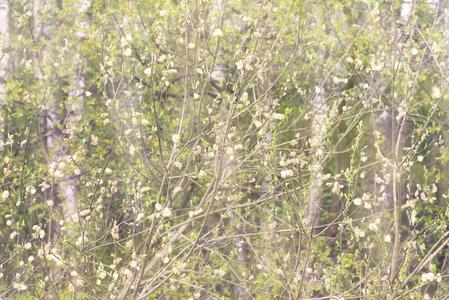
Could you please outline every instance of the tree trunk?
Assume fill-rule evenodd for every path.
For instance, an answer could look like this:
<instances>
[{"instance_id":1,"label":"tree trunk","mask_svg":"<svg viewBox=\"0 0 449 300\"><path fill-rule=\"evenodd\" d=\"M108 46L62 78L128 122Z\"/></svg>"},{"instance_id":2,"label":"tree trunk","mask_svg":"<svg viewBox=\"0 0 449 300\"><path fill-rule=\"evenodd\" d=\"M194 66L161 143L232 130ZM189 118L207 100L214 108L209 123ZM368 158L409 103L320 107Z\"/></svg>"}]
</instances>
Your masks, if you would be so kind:
<instances>
[{"instance_id":1,"label":"tree trunk","mask_svg":"<svg viewBox=\"0 0 449 300\"><path fill-rule=\"evenodd\" d=\"M76 136L83 112L85 96L85 82L84 69L85 63L82 57L78 57L79 64L75 69L74 81L70 89L68 100L65 106L66 113L65 120L60 120L60 124L65 125L64 136L62 137L67 137L68 145L62 145L60 148L61 161L70 164L70 156L67 148L70 144L71 138ZM65 221L72 221L74 216L78 213L78 209L77 189L75 180L76 176L69 174L64 174L64 176L58 183L58 196L61 202L61 206L63 215ZM76 23L79 29L78 36L80 40L86 37L89 21L87 17L87 12L91 5L91 0L83 0L76 4L76 9L79 19Z\"/></svg>"},{"instance_id":2,"label":"tree trunk","mask_svg":"<svg viewBox=\"0 0 449 300\"><path fill-rule=\"evenodd\" d=\"M43 138L49 170L52 175L51 187L45 193L46 203L53 202L58 211L62 214L62 218L66 224L77 219L78 206L76 182L74 174L67 174L67 165L71 164L68 146L78 130L77 125L81 119L84 99L84 77L83 73L84 61L79 57L80 64L76 68L74 79L68 96L68 100L58 99L54 94L50 94L46 103L46 110L40 121L41 134ZM50 1L33 0L34 29L33 36L36 43L44 40L48 41L48 45L43 46L37 55L36 62L38 66L35 71L35 78L41 82L45 81L44 74L40 66L48 64L55 46L52 40L58 29L51 23L55 17L46 15L48 12L52 13L57 7L57 3ZM82 1L75 6L78 14L76 25L78 29L78 38L84 38L88 24L86 13L91 1ZM59 221L50 223L49 240L54 242L61 233ZM69 239L75 238L74 228L69 224L66 232Z\"/></svg>"},{"instance_id":3,"label":"tree trunk","mask_svg":"<svg viewBox=\"0 0 449 300\"><path fill-rule=\"evenodd\" d=\"M312 234L317 232L317 227L320 223L321 215L321 210L320 206L322 198L322 181L321 179L324 166L324 149L323 144L327 131L327 117L328 107L326 102L327 100L327 91L322 87L317 87L315 91L315 95L312 101L313 117L311 127L311 153L313 153L314 163L312 167L310 187L308 198L308 205L306 213L306 224L311 227Z\"/></svg>"},{"instance_id":4,"label":"tree trunk","mask_svg":"<svg viewBox=\"0 0 449 300\"><path fill-rule=\"evenodd\" d=\"M9 5L8 0L0 0L0 154L3 150L5 141L6 132L5 123L5 119L4 106L6 102L6 84L8 72L9 62Z\"/></svg>"},{"instance_id":5,"label":"tree trunk","mask_svg":"<svg viewBox=\"0 0 449 300\"><path fill-rule=\"evenodd\" d=\"M391 172L390 170L391 186L391 198L393 205L394 229L394 236L389 277L391 283L395 280L400 268L400 260L402 260L400 251L401 235L401 223L402 187L402 171L400 167L405 140L407 136L407 115L403 116L397 120L394 112L397 107L392 107L391 118L391 125L392 133L390 139L392 148L388 149L392 156L390 160ZM401 7L400 20L405 26L409 23L409 19L415 5L415 1L411 2L403 2ZM396 99L394 99L394 85L393 87L393 97L392 101L393 105L399 106Z\"/></svg>"},{"instance_id":6,"label":"tree trunk","mask_svg":"<svg viewBox=\"0 0 449 300\"><path fill-rule=\"evenodd\" d=\"M43 138L44 147L47 155L47 160L50 170L55 166L53 162L52 154L49 153L54 147L55 142L59 139L60 133L55 124L59 121L55 112L57 104L51 95L47 102L46 110L39 121L40 133ZM43 39L48 40L50 39L49 28L50 27L48 23L44 18L43 10L51 7L51 5L45 1L37 0L33 0L33 34L34 42L38 43ZM44 64L44 60L48 53L48 49L44 45L36 55L36 60L35 77L37 81L42 82L44 78L44 75L41 68ZM50 221L48 228L48 242L53 242L56 240L59 229L59 223L57 222ZM54 204L57 203L55 185L51 184L50 188L46 189L44 194L45 198L45 203L49 204L50 203Z\"/></svg>"}]
</instances>

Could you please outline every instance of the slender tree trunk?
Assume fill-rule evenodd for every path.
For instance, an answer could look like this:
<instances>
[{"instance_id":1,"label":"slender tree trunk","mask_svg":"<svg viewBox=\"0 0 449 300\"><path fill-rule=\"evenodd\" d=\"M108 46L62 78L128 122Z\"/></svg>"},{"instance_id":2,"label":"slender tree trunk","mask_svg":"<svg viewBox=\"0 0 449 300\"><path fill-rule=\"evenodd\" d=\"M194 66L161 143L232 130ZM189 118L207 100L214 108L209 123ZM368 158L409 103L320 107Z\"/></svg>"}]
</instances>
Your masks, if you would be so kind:
<instances>
[{"instance_id":1,"label":"slender tree trunk","mask_svg":"<svg viewBox=\"0 0 449 300\"><path fill-rule=\"evenodd\" d=\"M47 161L49 164L49 169L55 166L52 157L54 153L50 154L50 152L54 147L55 142L59 139L60 133L56 126L58 119L55 110L57 105L51 94L46 103L47 105L46 110L39 121L40 133L43 138L44 147L47 155ZM52 7L51 1L33 0L33 34L34 42L38 43L44 40L49 40L50 38L49 28L50 26L44 16L44 11ZM36 56L35 67L35 77L38 82L43 82L44 76L42 68L45 63L44 60L48 54L47 46L42 46ZM51 221L48 227L48 241L53 242L56 240L59 229L59 223ZM52 183L49 188L45 190L45 203L57 203L55 186Z\"/></svg>"},{"instance_id":2,"label":"slender tree trunk","mask_svg":"<svg viewBox=\"0 0 449 300\"><path fill-rule=\"evenodd\" d=\"M326 102L327 100L327 91L322 87L317 87L315 91L315 95L312 101L313 117L311 127L311 153L313 153L314 161L312 168L310 188L308 198L308 205L306 213L306 222L311 228L313 233L318 232L316 227L320 224L321 214L321 210L320 206L322 198L322 171L324 167L324 149L323 145L327 130L327 120L328 106Z\"/></svg>"},{"instance_id":3,"label":"slender tree trunk","mask_svg":"<svg viewBox=\"0 0 449 300\"><path fill-rule=\"evenodd\" d=\"M65 125L64 137L67 137L67 145L60 146L61 157L61 161L70 165L70 157L68 148L72 139L76 135L79 130L79 124L82 118L85 96L85 80L84 71L85 63L82 57L77 57L78 64L75 68L75 73L74 80L70 88L68 100L65 106L66 115L64 120L61 120L61 125ZM78 205L76 181L76 177L72 174L65 174L63 178L58 183L58 197L60 198L64 220L71 221L78 213ZM76 10L78 17L75 24L79 28L77 37L81 40L86 37L89 23L87 12L91 5L91 0L83 0L76 4Z\"/></svg>"},{"instance_id":4,"label":"slender tree trunk","mask_svg":"<svg viewBox=\"0 0 449 300\"><path fill-rule=\"evenodd\" d=\"M46 104L46 109L40 121L40 126L50 172L53 174L53 181L50 188L46 192L46 201L54 203L57 208L54 212L61 211L64 222L69 223L73 220L77 220L78 203L75 176L67 173L67 167L70 163L69 145L78 130L77 125L81 119L85 92L83 71L84 63L80 56L72 85L67 100L59 99L50 91ZM51 39L56 35L57 29L51 22L55 22L51 16L45 15L49 12L53 14L58 5L53 1L33 0L34 31L33 35L36 43L45 40L48 45L43 45L37 55L35 77L39 81L45 83L42 66L49 65L55 42ZM76 9L78 16L75 24L78 30L78 38L84 38L88 24L86 12L90 5L90 1L77 2ZM51 222L50 227L50 241L54 241L60 233L59 222ZM73 226L68 225L67 238L75 238Z\"/></svg>"},{"instance_id":5,"label":"slender tree trunk","mask_svg":"<svg viewBox=\"0 0 449 300\"><path fill-rule=\"evenodd\" d=\"M0 0L0 154L3 150L5 141L6 130L5 125L6 124L5 119L4 106L6 102L6 83L8 74L9 60L9 4L8 0Z\"/></svg>"},{"instance_id":6,"label":"slender tree trunk","mask_svg":"<svg viewBox=\"0 0 449 300\"><path fill-rule=\"evenodd\" d=\"M236 164L232 159L230 154L226 151L228 140L228 136L232 121L230 115L233 109L233 103L229 103L224 99L220 99L219 109L221 117L219 120L219 126L217 129L216 139L217 150L215 162L215 167L218 182L221 182L220 189L225 186L233 184L228 182L229 178L236 168ZM215 62L210 79L211 94L215 96L217 99L222 98L220 94L226 90L226 86L229 75L229 70L225 64L221 47L217 48ZM240 237L235 238L234 244L237 252L237 261L240 268L246 268L247 262L246 253L244 243L245 226L238 226ZM216 30L221 33L223 23L233 24L234 19L225 17L226 1L220 0L215 0L212 4L214 12L219 17L216 21ZM232 293L235 299L249 299L251 298L247 290L244 288L242 283L239 282L232 287ZM234 190L230 188L230 193Z\"/></svg>"},{"instance_id":7,"label":"slender tree trunk","mask_svg":"<svg viewBox=\"0 0 449 300\"><path fill-rule=\"evenodd\" d=\"M394 111L397 108L393 107L391 114L391 123L392 133L390 139L392 148L390 150L392 157L390 165L391 165L391 186L392 184L391 194L393 206L394 228L394 236L389 278L391 283L394 281L399 270L399 266L401 258L400 252L401 234L401 212L402 198L401 185L402 172L400 164L402 158L402 154L404 146L404 139L406 136L406 116L404 116L397 121L396 120ZM400 20L405 26L409 21L410 15L412 12L416 1L408 2L404 1L402 4L400 16ZM397 102L393 94L392 104L397 106ZM394 81L393 83L393 92L394 90Z\"/></svg>"}]
</instances>

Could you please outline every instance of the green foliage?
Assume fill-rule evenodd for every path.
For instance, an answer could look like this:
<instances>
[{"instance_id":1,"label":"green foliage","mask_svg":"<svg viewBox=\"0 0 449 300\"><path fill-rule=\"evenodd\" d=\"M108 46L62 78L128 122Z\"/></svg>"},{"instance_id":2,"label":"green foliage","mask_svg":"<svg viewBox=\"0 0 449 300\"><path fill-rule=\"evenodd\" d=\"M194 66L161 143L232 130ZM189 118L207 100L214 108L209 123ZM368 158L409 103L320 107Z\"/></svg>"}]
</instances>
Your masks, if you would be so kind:
<instances>
[{"instance_id":1,"label":"green foliage","mask_svg":"<svg viewBox=\"0 0 449 300\"><path fill-rule=\"evenodd\" d=\"M102 0L24 1L9 1L9 42L0 52L9 54L6 65L0 65L8 75L0 86L7 92L1 97L0 189L0 298L8 299L160 299L322 299L443 299L449 290L447 279L448 162L447 23L447 13L427 1L306 1L106 1Z\"/></svg>"}]
</instances>

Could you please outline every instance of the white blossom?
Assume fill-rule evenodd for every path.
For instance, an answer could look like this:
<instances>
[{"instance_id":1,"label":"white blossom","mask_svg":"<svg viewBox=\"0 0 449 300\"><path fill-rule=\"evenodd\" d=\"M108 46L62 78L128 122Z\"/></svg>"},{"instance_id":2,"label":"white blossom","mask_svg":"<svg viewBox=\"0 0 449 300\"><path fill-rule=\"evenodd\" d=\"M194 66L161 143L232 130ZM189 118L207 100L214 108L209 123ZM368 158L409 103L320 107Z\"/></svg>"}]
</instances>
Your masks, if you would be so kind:
<instances>
[{"instance_id":1,"label":"white blossom","mask_svg":"<svg viewBox=\"0 0 449 300\"><path fill-rule=\"evenodd\" d=\"M435 274L431 272L427 272L429 273L423 273L421 277L422 281L425 282L431 282L435 280Z\"/></svg>"},{"instance_id":2,"label":"white blossom","mask_svg":"<svg viewBox=\"0 0 449 300\"><path fill-rule=\"evenodd\" d=\"M90 209L87 209L80 211L79 216L81 217L85 217L91 214L91 210Z\"/></svg>"},{"instance_id":3,"label":"white blossom","mask_svg":"<svg viewBox=\"0 0 449 300\"><path fill-rule=\"evenodd\" d=\"M373 223L370 223L368 227L371 231L377 231L378 229L378 228L377 224Z\"/></svg>"},{"instance_id":4,"label":"white blossom","mask_svg":"<svg viewBox=\"0 0 449 300\"><path fill-rule=\"evenodd\" d=\"M437 98L436 99L441 97L442 96L441 91L438 87L437 88L436 86L432 88L432 94L431 94L433 98Z\"/></svg>"},{"instance_id":5,"label":"white blossom","mask_svg":"<svg viewBox=\"0 0 449 300\"><path fill-rule=\"evenodd\" d=\"M13 283L13 288L17 290L18 291L23 291L27 290L28 287L23 283Z\"/></svg>"},{"instance_id":6,"label":"white blossom","mask_svg":"<svg viewBox=\"0 0 449 300\"><path fill-rule=\"evenodd\" d=\"M212 33L212 37L218 37L222 36L222 32L220 28L215 28Z\"/></svg>"},{"instance_id":7,"label":"white blossom","mask_svg":"<svg viewBox=\"0 0 449 300\"><path fill-rule=\"evenodd\" d=\"M282 170L280 174L282 178L285 178L293 176L293 174L294 174L292 170L288 169L286 170Z\"/></svg>"},{"instance_id":8,"label":"white blossom","mask_svg":"<svg viewBox=\"0 0 449 300\"><path fill-rule=\"evenodd\" d=\"M1 197L3 201L7 200L8 199L10 194L8 190L4 190L2 193Z\"/></svg>"},{"instance_id":9,"label":"white blossom","mask_svg":"<svg viewBox=\"0 0 449 300\"><path fill-rule=\"evenodd\" d=\"M354 228L354 233L356 237L361 238L365 237L365 232L361 229L357 227Z\"/></svg>"},{"instance_id":10,"label":"white blossom","mask_svg":"<svg viewBox=\"0 0 449 300\"><path fill-rule=\"evenodd\" d=\"M162 211L162 216L165 217L170 217L172 213L171 214L171 209L169 207L165 207Z\"/></svg>"},{"instance_id":11,"label":"white blossom","mask_svg":"<svg viewBox=\"0 0 449 300\"><path fill-rule=\"evenodd\" d=\"M130 48L126 48L124 52L124 55L128 57L132 55L132 49Z\"/></svg>"},{"instance_id":12,"label":"white blossom","mask_svg":"<svg viewBox=\"0 0 449 300\"><path fill-rule=\"evenodd\" d=\"M182 187L180 186L176 186L173 190L172 195L174 196L179 193L182 189Z\"/></svg>"},{"instance_id":13,"label":"white blossom","mask_svg":"<svg viewBox=\"0 0 449 300\"><path fill-rule=\"evenodd\" d=\"M148 67L144 69L144 74L147 76L151 76L152 70L150 67Z\"/></svg>"},{"instance_id":14,"label":"white blossom","mask_svg":"<svg viewBox=\"0 0 449 300\"><path fill-rule=\"evenodd\" d=\"M19 234L15 231L14 231L9 235L11 236L9 236L11 240L14 240L18 235Z\"/></svg>"},{"instance_id":15,"label":"white blossom","mask_svg":"<svg viewBox=\"0 0 449 300\"><path fill-rule=\"evenodd\" d=\"M180 141L180 136L178 134L174 134L173 136L172 134L172 141L174 144L178 144Z\"/></svg>"}]
</instances>

